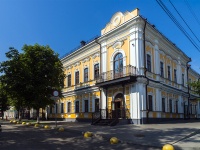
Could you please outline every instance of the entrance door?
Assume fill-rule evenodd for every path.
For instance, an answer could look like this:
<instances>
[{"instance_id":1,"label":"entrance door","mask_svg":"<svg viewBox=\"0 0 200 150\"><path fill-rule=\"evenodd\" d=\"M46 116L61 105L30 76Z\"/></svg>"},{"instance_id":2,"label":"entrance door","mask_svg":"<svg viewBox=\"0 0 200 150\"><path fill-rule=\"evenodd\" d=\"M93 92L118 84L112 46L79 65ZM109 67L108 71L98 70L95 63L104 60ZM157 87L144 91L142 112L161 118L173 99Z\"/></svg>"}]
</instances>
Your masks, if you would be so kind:
<instances>
[{"instance_id":1,"label":"entrance door","mask_svg":"<svg viewBox=\"0 0 200 150\"><path fill-rule=\"evenodd\" d=\"M123 95L124 94L120 93L116 95L114 99L114 103L113 116L114 118L118 117L119 118L123 118L123 113L124 115L123 108Z\"/></svg>"}]
</instances>

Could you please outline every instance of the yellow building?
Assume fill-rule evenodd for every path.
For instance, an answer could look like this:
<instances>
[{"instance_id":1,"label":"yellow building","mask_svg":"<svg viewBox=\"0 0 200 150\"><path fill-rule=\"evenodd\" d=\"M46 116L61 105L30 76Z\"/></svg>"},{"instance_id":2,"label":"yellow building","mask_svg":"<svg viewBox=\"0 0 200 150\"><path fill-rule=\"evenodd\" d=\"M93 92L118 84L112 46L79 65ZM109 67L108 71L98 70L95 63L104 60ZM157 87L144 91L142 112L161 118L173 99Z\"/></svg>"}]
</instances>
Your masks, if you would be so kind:
<instances>
[{"instance_id":1,"label":"yellow building","mask_svg":"<svg viewBox=\"0 0 200 150\"><path fill-rule=\"evenodd\" d=\"M196 98L198 97L187 84L190 81L195 81L199 79L199 74L190 68L189 63L192 60L182 51L171 42L152 25L139 15L139 9L136 9L131 12L122 13L118 12L113 15L110 21L101 32L101 36L87 42L82 41L81 46L61 59L65 69L66 78L63 92L64 98L59 100L54 108L49 110L49 118L58 118L70 121L88 120L94 123L114 125L119 122L124 123L142 124L149 122L151 123L159 121L192 117L200 117L200 105Z\"/></svg>"}]
</instances>

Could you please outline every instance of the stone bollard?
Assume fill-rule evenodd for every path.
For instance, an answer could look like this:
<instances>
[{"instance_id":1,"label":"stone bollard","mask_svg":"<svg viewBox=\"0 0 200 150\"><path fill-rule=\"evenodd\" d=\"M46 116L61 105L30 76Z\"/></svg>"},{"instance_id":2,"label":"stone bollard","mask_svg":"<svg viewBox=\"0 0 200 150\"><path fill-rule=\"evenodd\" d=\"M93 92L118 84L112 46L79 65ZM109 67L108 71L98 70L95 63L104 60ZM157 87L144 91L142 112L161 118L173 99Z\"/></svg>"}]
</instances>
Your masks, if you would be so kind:
<instances>
[{"instance_id":1,"label":"stone bollard","mask_svg":"<svg viewBox=\"0 0 200 150\"><path fill-rule=\"evenodd\" d=\"M175 150L173 146L169 144L167 144L163 146L162 150Z\"/></svg>"},{"instance_id":2,"label":"stone bollard","mask_svg":"<svg viewBox=\"0 0 200 150\"><path fill-rule=\"evenodd\" d=\"M113 144L117 144L119 142L118 138L114 137L113 136L110 140L110 143Z\"/></svg>"},{"instance_id":3,"label":"stone bollard","mask_svg":"<svg viewBox=\"0 0 200 150\"><path fill-rule=\"evenodd\" d=\"M88 131L84 133L84 138L87 138L92 137L92 132L88 132Z\"/></svg>"},{"instance_id":4,"label":"stone bollard","mask_svg":"<svg viewBox=\"0 0 200 150\"><path fill-rule=\"evenodd\" d=\"M61 126L58 130L58 131L63 132L64 130L63 126L62 128Z\"/></svg>"}]
</instances>

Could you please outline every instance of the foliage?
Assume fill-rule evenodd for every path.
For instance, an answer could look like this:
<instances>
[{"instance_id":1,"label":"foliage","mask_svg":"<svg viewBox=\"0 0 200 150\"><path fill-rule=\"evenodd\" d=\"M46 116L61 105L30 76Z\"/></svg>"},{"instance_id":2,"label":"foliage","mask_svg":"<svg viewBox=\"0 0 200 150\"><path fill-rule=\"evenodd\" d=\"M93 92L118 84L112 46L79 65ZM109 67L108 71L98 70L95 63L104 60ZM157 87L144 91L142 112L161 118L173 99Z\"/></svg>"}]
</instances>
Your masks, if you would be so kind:
<instances>
[{"instance_id":1,"label":"foliage","mask_svg":"<svg viewBox=\"0 0 200 150\"><path fill-rule=\"evenodd\" d=\"M188 84L192 87L195 92L195 93L200 95L200 81L195 81Z\"/></svg>"},{"instance_id":2,"label":"foliage","mask_svg":"<svg viewBox=\"0 0 200 150\"><path fill-rule=\"evenodd\" d=\"M4 115L3 114L4 111L8 110L9 107L7 106L9 106L8 101L8 97L6 93L4 85L0 82L0 109L2 116L2 120Z\"/></svg>"},{"instance_id":3,"label":"foliage","mask_svg":"<svg viewBox=\"0 0 200 150\"><path fill-rule=\"evenodd\" d=\"M0 64L0 71L4 73L4 74L1 80L6 84L7 84L7 88L12 98L12 102L14 106L20 108L24 107L32 108L36 109L39 117L39 108L44 108L48 105L52 104L53 102L51 99L53 91L56 89L59 93L62 98L61 90L63 86L64 82L64 78L65 76L63 70L63 66L57 54L48 46L41 46L36 44L34 45L24 45L22 49L22 53L19 53L16 49L12 48L10 50L6 55L8 60Z\"/></svg>"}]
</instances>

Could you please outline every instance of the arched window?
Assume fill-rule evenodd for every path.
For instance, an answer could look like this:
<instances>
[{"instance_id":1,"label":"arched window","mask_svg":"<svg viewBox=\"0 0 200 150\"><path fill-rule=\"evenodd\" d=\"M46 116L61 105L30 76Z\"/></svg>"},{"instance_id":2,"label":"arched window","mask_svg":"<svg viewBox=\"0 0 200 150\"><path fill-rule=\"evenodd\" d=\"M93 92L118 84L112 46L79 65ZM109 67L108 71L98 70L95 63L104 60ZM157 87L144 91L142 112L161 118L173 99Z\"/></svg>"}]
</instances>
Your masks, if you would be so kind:
<instances>
[{"instance_id":1,"label":"arched window","mask_svg":"<svg viewBox=\"0 0 200 150\"><path fill-rule=\"evenodd\" d=\"M114 75L115 77L119 77L123 75L123 55L120 53L118 53L114 58L114 64L113 62L114 66L113 69L114 67Z\"/></svg>"}]
</instances>

